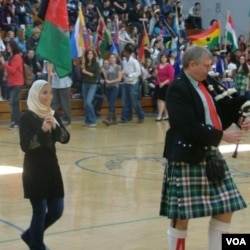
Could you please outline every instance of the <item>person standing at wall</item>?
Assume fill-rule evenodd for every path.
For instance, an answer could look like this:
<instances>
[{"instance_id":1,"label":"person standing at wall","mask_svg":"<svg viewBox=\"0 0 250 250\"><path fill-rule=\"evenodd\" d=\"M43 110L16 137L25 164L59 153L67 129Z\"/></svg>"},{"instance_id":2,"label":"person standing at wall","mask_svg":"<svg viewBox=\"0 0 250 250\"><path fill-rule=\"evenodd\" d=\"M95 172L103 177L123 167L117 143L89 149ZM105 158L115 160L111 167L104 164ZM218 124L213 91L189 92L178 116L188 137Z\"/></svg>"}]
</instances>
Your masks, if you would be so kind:
<instances>
[{"instance_id":1,"label":"person standing at wall","mask_svg":"<svg viewBox=\"0 0 250 250\"><path fill-rule=\"evenodd\" d=\"M53 97L52 102L52 107L54 110L58 110L61 106L63 112L62 116L63 118L62 123L67 126L71 124L71 111L70 92L70 88L72 84L72 79L68 76L61 78L60 78L54 73L52 77L52 81L51 81Z\"/></svg>"},{"instance_id":2,"label":"person standing at wall","mask_svg":"<svg viewBox=\"0 0 250 250\"><path fill-rule=\"evenodd\" d=\"M123 53L124 56L123 61L123 74L122 97L122 111L120 123L126 123L132 120L132 108L134 108L136 112L138 119L138 123L143 123L144 121L144 113L141 106L139 99L139 77L141 74L141 68L139 63L137 59L134 58L133 54L135 50L135 48L131 43L130 45L129 43L125 45Z\"/></svg>"},{"instance_id":3,"label":"person standing at wall","mask_svg":"<svg viewBox=\"0 0 250 250\"><path fill-rule=\"evenodd\" d=\"M15 41L11 40L7 45L7 50L10 56L9 57L7 62L5 62L4 58L0 56L0 61L3 65L3 66L7 73L7 81L9 88L9 99L11 110L11 123L9 127L9 129L18 129L19 125L20 114L19 105L19 94L23 85L24 85L24 72L23 61L22 57L20 53L20 49Z\"/></svg>"},{"instance_id":4,"label":"person standing at wall","mask_svg":"<svg viewBox=\"0 0 250 250\"><path fill-rule=\"evenodd\" d=\"M103 68L103 72L104 78L106 85L106 94L108 101L108 105L109 111L106 119L102 121L107 125L116 124L117 122L116 114L115 109L115 103L117 99L119 87L119 83L121 82L122 76L121 66L116 63L117 58L115 54L111 54L109 58L109 65L107 69Z\"/></svg>"},{"instance_id":5,"label":"person standing at wall","mask_svg":"<svg viewBox=\"0 0 250 250\"><path fill-rule=\"evenodd\" d=\"M243 209L247 206L232 178L230 170L218 148L221 141L229 143L239 143L243 136L243 130L250 130L250 122L249 117L243 121L240 112L242 105L246 103L246 98L239 96L231 97L225 96L219 101L215 101L227 90L220 84L208 75L212 61L212 56L209 50L200 46L191 46L185 51L182 61L183 69L179 76L169 87L166 98L168 107L170 127L166 134L164 150L164 156L167 160L163 181L160 214L169 218L171 222L167 231L169 250L185 249L185 240L190 219L210 216L209 229L209 250L221 250L222 244L222 233L228 233L233 213L237 211ZM230 128L231 123L238 124L242 129ZM220 170L214 175L210 172L214 170ZM214 165L215 161L219 164Z\"/></svg>"},{"instance_id":6,"label":"person standing at wall","mask_svg":"<svg viewBox=\"0 0 250 250\"><path fill-rule=\"evenodd\" d=\"M95 110L93 104L94 97L97 89L97 83L100 71L100 68L93 50L87 50L84 55L84 56L82 64L82 95L84 104L85 116L85 126L88 127L95 127L96 125L96 117Z\"/></svg>"},{"instance_id":7,"label":"person standing at wall","mask_svg":"<svg viewBox=\"0 0 250 250\"><path fill-rule=\"evenodd\" d=\"M22 233L21 238L28 246L32 250L38 249L42 250L46 249L44 242L44 231L62 216L64 205L64 190L62 177L56 153L55 143L59 142L63 144L69 143L70 135L63 125L61 121L58 113L53 111L50 107L52 97L51 88L46 80L37 80L32 85L29 92L27 102L28 110L21 116L19 133L20 141L20 146L24 154L22 181L23 181L24 197L30 200L32 208L32 216L30 225L28 229Z\"/></svg>"}]
</instances>

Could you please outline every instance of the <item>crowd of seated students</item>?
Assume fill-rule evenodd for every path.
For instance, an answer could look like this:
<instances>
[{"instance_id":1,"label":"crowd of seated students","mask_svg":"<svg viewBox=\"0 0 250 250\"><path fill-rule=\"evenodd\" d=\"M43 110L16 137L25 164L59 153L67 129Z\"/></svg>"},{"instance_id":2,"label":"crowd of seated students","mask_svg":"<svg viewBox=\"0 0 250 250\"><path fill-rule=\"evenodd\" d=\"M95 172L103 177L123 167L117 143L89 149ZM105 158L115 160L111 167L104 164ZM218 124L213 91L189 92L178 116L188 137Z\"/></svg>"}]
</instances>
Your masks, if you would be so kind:
<instances>
[{"instance_id":1,"label":"crowd of seated students","mask_svg":"<svg viewBox=\"0 0 250 250\"><path fill-rule=\"evenodd\" d=\"M91 36L93 45L97 36L97 32L99 15L103 16L108 30L114 36L115 29L115 25L119 24L119 48L118 63L121 64L122 60L122 52L124 47L127 43L131 43L134 47L134 57L137 58L137 54L142 38L142 29L146 29L149 36L149 46L145 46L145 60L141 64L141 76L139 77L140 87L140 97L151 96L154 100L156 112L157 110L157 102L156 89L157 81L155 71L156 66L160 63L159 59L164 53L169 58L169 62L174 68L176 76L181 69L180 58L183 52L189 45L186 35L183 10L181 1L140 0L142 1L122 0L84 0L80 1L68 0L68 9L70 26L72 31L78 15L78 5L81 1L87 28ZM33 10L39 8L39 1L23 1L6 0L0 2L0 17L12 14L12 22L7 21L8 27L1 21L1 28L7 32L5 37L0 40L0 51L8 59L8 53L4 47L11 40L15 40L22 52L24 61L26 76L32 68L31 76L28 76L30 84L35 80L44 77L44 73L43 60L35 55L35 49L38 43L42 24L40 21L32 19ZM235 84L236 73L241 74L239 72L246 74L246 68L242 71L243 66L238 59L234 64L225 56L223 56L224 70L223 75L220 71L218 79L226 84L231 76L231 85ZM81 89L82 80L81 65L73 62L72 81L72 88ZM96 103L96 113L99 114L103 100L105 97L105 86L100 82L94 103ZM6 85L6 78L2 67L0 67L0 77L2 93L2 99L8 99L8 93ZM239 51L240 55L245 55L247 47L242 34L239 38ZM171 45L173 36L177 41L177 50L171 50ZM200 16L200 5L197 1L192 8L196 8ZM175 15L178 15L179 27L178 31L175 22ZM216 60L221 59L222 55L216 55ZM82 97L76 93L71 95L74 97ZM119 88L118 97L121 97L121 88ZM22 16L21 14L24 10L28 13ZM13 13L13 4L17 12ZM161 120L159 113L156 120ZM191 17L191 7L188 15ZM167 117L166 111L162 117ZM198 26L196 27L201 28L201 21ZM215 66L213 72L216 72Z\"/></svg>"}]
</instances>

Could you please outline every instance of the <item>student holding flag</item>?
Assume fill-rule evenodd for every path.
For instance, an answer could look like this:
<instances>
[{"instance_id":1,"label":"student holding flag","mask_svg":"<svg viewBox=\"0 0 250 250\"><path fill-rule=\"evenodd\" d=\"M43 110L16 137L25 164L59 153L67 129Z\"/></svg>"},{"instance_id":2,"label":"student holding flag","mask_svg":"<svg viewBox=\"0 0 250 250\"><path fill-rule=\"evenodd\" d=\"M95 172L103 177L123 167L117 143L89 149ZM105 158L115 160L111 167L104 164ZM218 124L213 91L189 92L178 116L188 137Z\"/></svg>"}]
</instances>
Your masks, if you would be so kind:
<instances>
[{"instance_id":1,"label":"student holding flag","mask_svg":"<svg viewBox=\"0 0 250 250\"><path fill-rule=\"evenodd\" d=\"M84 104L85 116L85 126L88 127L95 127L96 125L96 116L93 104L94 96L96 92L97 88L97 81L99 76L100 70L100 68L93 50L90 49L86 51L85 52L82 63L82 95Z\"/></svg>"}]
</instances>

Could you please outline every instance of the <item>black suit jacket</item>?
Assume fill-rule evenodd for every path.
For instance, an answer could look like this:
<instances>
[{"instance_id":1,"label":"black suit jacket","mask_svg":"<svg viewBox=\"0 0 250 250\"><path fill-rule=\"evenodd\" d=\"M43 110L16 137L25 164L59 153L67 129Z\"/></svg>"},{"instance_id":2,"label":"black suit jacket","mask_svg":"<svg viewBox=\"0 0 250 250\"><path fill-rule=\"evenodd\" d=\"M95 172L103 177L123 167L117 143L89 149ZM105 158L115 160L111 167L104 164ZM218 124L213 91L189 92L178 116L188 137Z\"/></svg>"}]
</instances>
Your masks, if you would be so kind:
<instances>
[{"instance_id":1,"label":"black suit jacket","mask_svg":"<svg viewBox=\"0 0 250 250\"><path fill-rule=\"evenodd\" d=\"M207 150L214 146L217 147L222 139L223 131L217 130L213 126L205 124L205 113L202 101L199 95L183 71L182 71L179 76L169 87L166 98L168 113L169 111L169 121L170 127L166 134L164 150L163 156L169 160L188 162L188 163L193 164L197 163L203 160ZM219 115L224 129L237 122L240 116L239 110L241 106L246 100L245 98L235 95L230 97L226 96L219 101L215 101L215 97L226 89L215 80L209 76L204 82L206 88L208 85L213 86L213 89L210 93L214 101L218 115Z\"/></svg>"}]
</instances>

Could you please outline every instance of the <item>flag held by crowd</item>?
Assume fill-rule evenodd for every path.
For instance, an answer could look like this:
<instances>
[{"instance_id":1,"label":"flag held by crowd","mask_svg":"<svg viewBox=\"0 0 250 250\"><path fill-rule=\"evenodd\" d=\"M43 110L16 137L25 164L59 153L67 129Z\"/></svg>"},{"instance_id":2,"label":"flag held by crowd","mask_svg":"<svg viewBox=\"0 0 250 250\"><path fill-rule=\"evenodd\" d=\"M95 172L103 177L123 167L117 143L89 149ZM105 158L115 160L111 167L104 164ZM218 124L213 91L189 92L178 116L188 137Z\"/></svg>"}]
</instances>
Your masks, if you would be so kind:
<instances>
[{"instance_id":1,"label":"flag held by crowd","mask_svg":"<svg viewBox=\"0 0 250 250\"><path fill-rule=\"evenodd\" d=\"M206 46L209 50L210 49L219 45L220 41L220 37L221 31L220 23L218 20L213 26L206 30L198 34L194 35L188 37L189 39L192 43L194 45Z\"/></svg>"},{"instance_id":2,"label":"flag held by crowd","mask_svg":"<svg viewBox=\"0 0 250 250\"><path fill-rule=\"evenodd\" d=\"M111 41L111 37L109 32L106 27L104 20L102 16L99 17L99 18L97 30L97 36L96 47L96 51L102 59L104 56L104 54L107 49L108 45L110 45Z\"/></svg>"},{"instance_id":3,"label":"flag held by crowd","mask_svg":"<svg viewBox=\"0 0 250 250\"><path fill-rule=\"evenodd\" d=\"M149 39L146 28L145 29L145 25L142 32L141 42L138 49L138 60L143 63L145 62L145 47L148 47L150 45L149 40Z\"/></svg>"},{"instance_id":4,"label":"flag held by crowd","mask_svg":"<svg viewBox=\"0 0 250 250\"><path fill-rule=\"evenodd\" d=\"M231 13L228 13L226 26L225 29L225 37L226 41L230 43L232 46L233 50L238 49L238 44L236 35L234 22L231 15L229 14Z\"/></svg>"},{"instance_id":5,"label":"flag held by crowd","mask_svg":"<svg viewBox=\"0 0 250 250\"><path fill-rule=\"evenodd\" d=\"M54 65L55 70L59 77L61 78L72 73L72 65L70 51L69 28L68 16L67 9L66 0L44 0L44 4L42 2L41 7L47 9L41 9L39 13L45 14L44 19L43 27L38 44L36 51L36 54ZM48 3L47 6L45 3Z\"/></svg>"},{"instance_id":6,"label":"flag held by crowd","mask_svg":"<svg viewBox=\"0 0 250 250\"><path fill-rule=\"evenodd\" d=\"M86 27L84 14L83 16L81 7L79 7L78 17L75 24L74 29L72 33L70 38L71 58L74 59L82 56L84 50L86 50L90 48L90 40L88 31Z\"/></svg>"},{"instance_id":7,"label":"flag held by crowd","mask_svg":"<svg viewBox=\"0 0 250 250\"><path fill-rule=\"evenodd\" d=\"M119 27L118 20L117 20L114 27L114 33L111 47L110 48L110 53L113 54L118 55L120 53L119 40Z\"/></svg>"}]
</instances>

